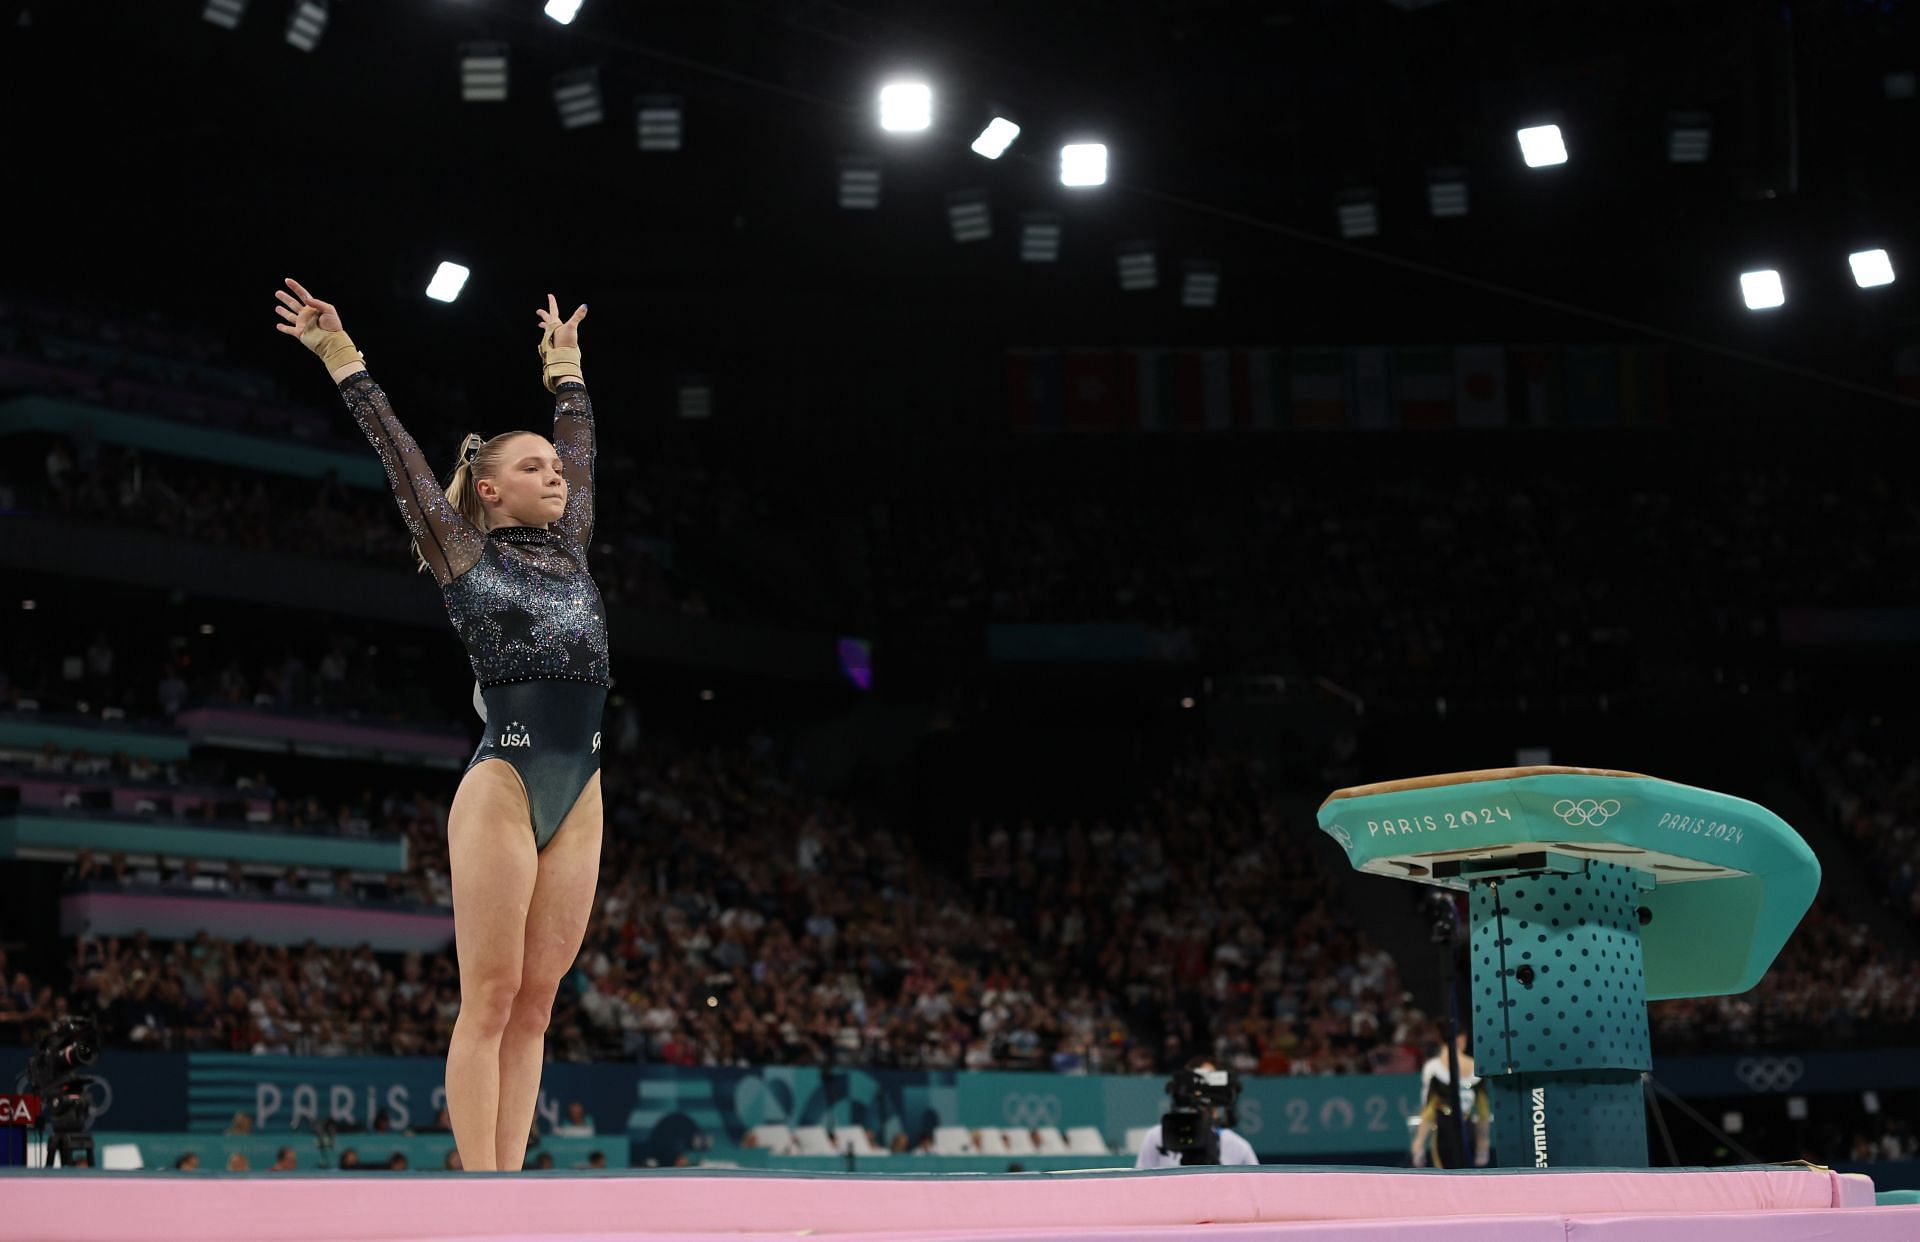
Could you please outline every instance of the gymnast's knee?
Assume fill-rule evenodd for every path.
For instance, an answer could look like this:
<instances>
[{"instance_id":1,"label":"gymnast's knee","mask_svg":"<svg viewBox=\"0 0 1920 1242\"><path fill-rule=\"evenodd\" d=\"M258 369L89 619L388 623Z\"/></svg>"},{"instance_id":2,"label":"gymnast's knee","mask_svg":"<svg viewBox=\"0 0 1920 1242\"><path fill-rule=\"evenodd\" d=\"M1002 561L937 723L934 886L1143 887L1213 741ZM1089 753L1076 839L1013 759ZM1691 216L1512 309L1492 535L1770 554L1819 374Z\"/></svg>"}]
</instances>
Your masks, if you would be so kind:
<instances>
[{"instance_id":1,"label":"gymnast's knee","mask_svg":"<svg viewBox=\"0 0 1920 1242\"><path fill-rule=\"evenodd\" d=\"M557 995L557 986L539 987L523 983L514 998L508 1024L515 1032L525 1035L546 1034Z\"/></svg>"},{"instance_id":2,"label":"gymnast's knee","mask_svg":"<svg viewBox=\"0 0 1920 1242\"><path fill-rule=\"evenodd\" d=\"M496 1036L506 1029L519 1006L520 981L503 976L462 981L459 1020L474 1025L484 1035Z\"/></svg>"}]
</instances>

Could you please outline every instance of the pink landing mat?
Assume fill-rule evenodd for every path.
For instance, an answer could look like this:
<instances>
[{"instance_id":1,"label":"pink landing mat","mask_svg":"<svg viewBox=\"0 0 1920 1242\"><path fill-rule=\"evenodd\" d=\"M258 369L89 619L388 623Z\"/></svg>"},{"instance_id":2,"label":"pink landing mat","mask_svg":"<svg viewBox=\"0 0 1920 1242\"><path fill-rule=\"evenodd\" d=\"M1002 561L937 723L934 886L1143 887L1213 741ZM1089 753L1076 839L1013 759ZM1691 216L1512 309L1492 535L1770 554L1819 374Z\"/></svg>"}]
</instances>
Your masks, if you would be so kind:
<instances>
[{"instance_id":1,"label":"pink landing mat","mask_svg":"<svg viewBox=\"0 0 1920 1242\"><path fill-rule=\"evenodd\" d=\"M565 1239L569 1242L715 1242L716 1237L952 1240L985 1237L1001 1242L1278 1238L1293 1242L1387 1242L1409 1235L1433 1242L1887 1242L1920 1239L1920 1207L1875 1207L1869 1180L1815 1168L1770 1166L1719 1170L1574 1170L1398 1171L1279 1167L1044 1175L771 1174L758 1171L680 1170L537 1174L262 1174L0 1170L0 1236L21 1242L118 1242L122 1239L252 1242L483 1242Z\"/></svg>"}]
</instances>

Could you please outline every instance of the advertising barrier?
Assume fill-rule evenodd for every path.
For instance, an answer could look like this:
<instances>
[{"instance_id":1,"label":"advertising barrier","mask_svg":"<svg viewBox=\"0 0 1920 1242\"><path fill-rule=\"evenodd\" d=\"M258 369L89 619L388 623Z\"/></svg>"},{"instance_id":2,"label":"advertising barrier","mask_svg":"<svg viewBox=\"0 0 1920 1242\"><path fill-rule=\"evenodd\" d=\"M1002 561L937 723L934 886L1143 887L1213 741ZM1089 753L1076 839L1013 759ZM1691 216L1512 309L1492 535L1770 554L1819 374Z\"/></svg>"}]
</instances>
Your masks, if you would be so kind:
<instances>
[{"instance_id":1,"label":"advertising barrier","mask_svg":"<svg viewBox=\"0 0 1920 1242\"><path fill-rule=\"evenodd\" d=\"M545 1066L535 1125L550 1132L570 1101L580 1100L600 1135L627 1135L637 1163L648 1157L666 1161L689 1149L733 1147L756 1125L825 1125L865 1127L883 1145L902 1132L911 1142L940 1125L1012 1128L1096 1126L1117 1151L1129 1130L1155 1124L1166 1106L1163 1076L840 1069L789 1066L686 1068L652 1064L555 1062ZM327 1118L344 1127L365 1127L384 1111L395 1131L429 1126L444 1103L444 1061L437 1058L309 1057L124 1052L114 1050L92 1067L96 1130L221 1133L243 1112L260 1135L298 1133ZM1409 1139L1407 1120L1420 1105L1417 1075L1246 1078L1238 1127L1266 1161L1404 1152ZM1697 1097L1888 1090L1920 1085L1920 1058L1912 1049L1788 1055L1671 1058L1656 1066L1656 1077L1678 1094Z\"/></svg>"}]
</instances>

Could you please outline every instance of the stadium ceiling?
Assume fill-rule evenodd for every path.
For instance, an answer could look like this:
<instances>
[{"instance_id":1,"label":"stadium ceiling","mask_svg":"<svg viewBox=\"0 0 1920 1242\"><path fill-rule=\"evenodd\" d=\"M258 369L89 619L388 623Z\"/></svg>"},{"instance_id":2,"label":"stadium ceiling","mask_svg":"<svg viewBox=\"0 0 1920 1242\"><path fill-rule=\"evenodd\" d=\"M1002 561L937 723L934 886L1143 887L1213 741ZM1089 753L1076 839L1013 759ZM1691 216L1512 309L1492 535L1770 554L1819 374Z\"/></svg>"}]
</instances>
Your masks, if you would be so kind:
<instances>
[{"instance_id":1,"label":"stadium ceiling","mask_svg":"<svg viewBox=\"0 0 1920 1242\"><path fill-rule=\"evenodd\" d=\"M719 299L849 290L973 317L1017 302L1022 316L1124 316L1125 333L1169 335L1205 314L1213 339L1359 329L1406 299L1480 298L1432 277L1368 264L1364 251L1541 292L1629 319L1739 322L1738 272L1782 268L1794 308L1812 307L1795 331L1858 336L1858 300L1846 256L1869 245L1912 257L1920 208L1920 102L1911 97L1920 21L1914 3L1621 0L1600 6L1544 6L1512 0L1048 0L587 0L569 26L545 19L536 0L333 0L311 52L290 45L284 0L253 0L232 30L202 20L194 5L16 3L3 63L17 117L79 93L83 121L24 127L28 158L62 168L46 221L53 234L137 205L144 238L203 263L268 264L282 228L302 229L317 261L359 265L393 293L418 292L443 258L472 266L474 294L570 278ZM1220 294L1204 311L1183 305L1179 279L1130 295L1113 278L1116 247L1152 241L1164 274L1217 263ZM920 75L935 88L935 132L901 144L874 125L874 91L896 72ZM1062 193L1058 145L1091 133L1111 148L1111 183L1092 194ZM462 99L461 49L478 42L505 47L507 99ZM588 70L603 99L603 120L568 129L556 109L555 85ZM877 160L884 188L877 209L844 212L836 193L846 160ZM679 148L641 151L635 115L642 99L678 101ZM1551 121L1566 134L1567 164L1530 170L1514 142L1517 127ZM1021 263L1024 213L1059 215L1059 263ZM995 216L988 241L955 245L949 205L984 192ZM990 163L967 149L985 122L1002 111L1023 128L1008 156ZM1875 324L1912 329L1911 279L1879 291ZM1375 207L1377 230L1342 239L1341 207L1359 194Z\"/></svg>"}]
</instances>

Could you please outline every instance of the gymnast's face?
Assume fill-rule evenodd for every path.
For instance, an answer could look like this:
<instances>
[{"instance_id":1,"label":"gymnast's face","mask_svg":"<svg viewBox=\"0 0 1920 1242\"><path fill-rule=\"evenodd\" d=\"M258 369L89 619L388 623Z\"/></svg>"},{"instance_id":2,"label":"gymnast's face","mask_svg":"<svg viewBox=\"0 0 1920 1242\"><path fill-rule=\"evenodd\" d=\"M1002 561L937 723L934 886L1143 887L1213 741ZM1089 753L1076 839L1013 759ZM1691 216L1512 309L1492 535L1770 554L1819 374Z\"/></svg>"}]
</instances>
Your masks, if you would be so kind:
<instances>
[{"instance_id":1,"label":"gymnast's face","mask_svg":"<svg viewBox=\"0 0 1920 1242\"><path fill-rule=\"evenodd\" d=\"M568 487L557 451L545 438L531 434L514 437L505 447L501 462L492 475L479 481L480 495L487 505L493 527L511 524L546 527L560 518L566 503Z\"/></svg>"}]
</instances>

